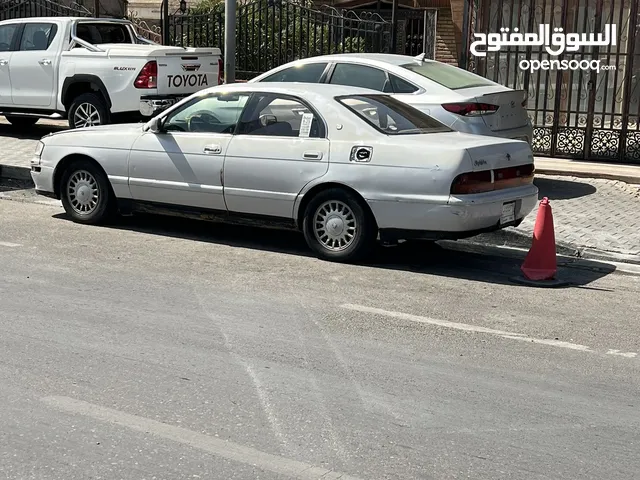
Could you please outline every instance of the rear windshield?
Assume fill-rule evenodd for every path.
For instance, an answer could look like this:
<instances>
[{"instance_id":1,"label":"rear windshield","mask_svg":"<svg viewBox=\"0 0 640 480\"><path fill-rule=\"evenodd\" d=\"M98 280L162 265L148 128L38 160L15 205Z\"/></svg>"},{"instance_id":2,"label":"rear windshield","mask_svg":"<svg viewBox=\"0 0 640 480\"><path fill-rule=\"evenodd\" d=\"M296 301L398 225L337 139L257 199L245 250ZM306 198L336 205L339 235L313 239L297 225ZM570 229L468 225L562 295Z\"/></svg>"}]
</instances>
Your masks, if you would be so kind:
<instances>
[{"instance_id":1,"label":"rear windshield","mask_svg":"<svg viewBox=\"0 0 640 480\"><path fill-rule=\"evenodd\" d=\"M76 33L79 38L94 45L107 44L132 44L131 36L126 26L122 24L106 23L78 23Z\"/></svg>"},{"instance_id":2,"label":"rear windshield","mask_svg":"<svg viewBox=\"0 0 640 480\"><path fill-rule=\"evenodd\" d=\"M422 134L453 131L449 128L435 119L415 108L388 95L373 94L365 95L336 96L336 100L383 134L392 135Z\"/></svg>"},{"instance_id":3,"label":"rear windshield","mask_svg":"<svg viewBox=\"0 0 640 480\"><path fill-rule=\"evenodd\" d=\"M493 82L463 69L442 63L434 62L421 62L402 65L402 67L450 89L454 90L477 87L490 86L496 86Z\"/></svg>"}]
</instances>

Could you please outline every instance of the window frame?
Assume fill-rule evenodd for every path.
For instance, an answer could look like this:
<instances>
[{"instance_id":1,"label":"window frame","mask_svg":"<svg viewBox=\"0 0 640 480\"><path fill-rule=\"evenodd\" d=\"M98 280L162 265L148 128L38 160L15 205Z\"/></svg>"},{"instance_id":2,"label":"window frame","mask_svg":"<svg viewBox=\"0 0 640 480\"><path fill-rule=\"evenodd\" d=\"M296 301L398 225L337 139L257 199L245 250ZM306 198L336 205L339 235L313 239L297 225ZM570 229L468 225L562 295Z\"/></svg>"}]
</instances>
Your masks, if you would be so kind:
<instances>
[{"instance_id":1,"label":"window frame","mask_svg":"<svg viewBox=\"0 0 640 480\"><path fill-rule=\"evenodd\" d=\"M0 25L0 27L4 27L15 26L16 28L10 45L9 50L0 52L1 53L13 53L20 50L19 49L21 42L22 34L24 27L24 25L29 22L12 22Z\"/></svg>"},{"instance_id":2,"label":"window frame","mask_svg":"<svg viewBox=\"0 0 640 480\"><path fill-rule=\"evenodd\" d=\"M308 101L294 95L272 92L274 91L261 91L259 92L251 92L251 96L245 105L233 135L236 136L252 136L266 138L289 139L317 140L322 139L328 139L328 127L324 118L319 114L317 109L312 106ZM309 110L319 121L319 131L317 137L282 136L271 136L248 133L238 133L239 125L248 105L253 102L254 98L258 96L266 96L269 95L274 96L278 99L280 99L298 102Z\"/></svg>"},{"instance_id":3,"label":"window frame","mask_svg":"<svg viewBox=\"0 0 640 480\"><path fill-rule=\"evenodd\" d=\"M286 71L296 68L302 67L310 65L321 64L325 64L325 67L319 77L318 82L298 82L301 83L309 83L313 84L318 83L325 83L326 77L332 63L328 61L318 61L316 62L305 62L301 64L297 65L292 65L288 67L280 69L280 70L262 79L257 83L272 83L268 79L281 74ZM289 83L288 81L283 83Z\"/></svg>"},{"instance_id":4,"label":"window frame","mask_svg":"<svg viewBox=\"0 0 640 480\"><path fill-rule=\"evenodd\" d=\"M253 92L240 91L242 92L213 92L193 98L192 100L183 104L179 107L171 110L161 117L160 133L167 134L209 135L225 135L234 136L238 128L239 121L252 98ZM174 130L172 131L166 129L166 125L169 120L185 110L185 109L189 108L197 103L212 97L218 97L230 93L248 97L241 111L233 131L228 133L224 132L194 132Z\"/></svg>"},{"instance_id":5,"label":"window frame","mask_svg":"<svg viewBox=\"0 0 640 480\"><path fill-rule=\"evenodd\" d=\"M47 52L51 46L56 37L60 31L59 25L54 22L25 22L22 26L19 37L20 37L19 41L16 47L16 52ZM53 37L48 38L48 42L46 50L23 50L21 49L24 37L24 33L29 25L51 25L52 29L54 33Z\"/></svg>"},{"instance_id":6,"label":"window frame","mask_svg":"<svg viewBox=\"0 0 640 480\"><path fill-rule=\"evenodd\" d=\"M389 83L391 90L390 92L379 91L380 93L398 95L417 95L425 92L425 89L404 78L394 72L390 72L388 69L384 69L377 66L368 65L363 63L357 62L334 61L331 65L329 70L325 72L326 76L325 83L335 85L340 85L338 84L332 84L331 80L335 72L336 67L340 64L353 65L375 69L381 71L385 74L385 80ZM400 93L395 91L391 82L390 75L392 75L413 86L416 90L410 93Z\"/></svg>"},{"instance_id":7,"label":"window frame","mask_svg":"<svg viewBox=\"0 0 640 480\"><path fill-rule=\"evenodd\" d=\"M366 99L369 97L382 96L386 96L402 104L405 103L394 98L391 94L381 92L377 94L354 94L340 95L333 97L336 102L362 121L369 125L379 133L389 137L400 137L406 135L428 135L438 133L444 133L455 132L455 131L438 120L416 109L407 104L407 106L415 109L420 113L441 124L443 128L442 130L435 130L432 132L406 133L397 133L393 134L385 131L368 119L360 114L350 106L344 103L342 100L347 99L354 99L354 97L363 97Z\"/></svg>"}]
</instances>

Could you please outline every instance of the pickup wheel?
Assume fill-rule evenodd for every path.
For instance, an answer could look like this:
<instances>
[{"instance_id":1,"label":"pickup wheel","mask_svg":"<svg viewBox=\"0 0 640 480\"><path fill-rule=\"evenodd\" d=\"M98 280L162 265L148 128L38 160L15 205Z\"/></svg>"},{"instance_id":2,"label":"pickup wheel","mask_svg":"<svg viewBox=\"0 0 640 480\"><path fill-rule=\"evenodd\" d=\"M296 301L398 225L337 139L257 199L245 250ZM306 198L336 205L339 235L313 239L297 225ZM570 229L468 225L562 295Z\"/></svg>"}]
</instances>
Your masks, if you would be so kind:
<instances>
[{"instance_id":1,"label":"pickup wheel","mask_svg":"<svg viewBox=\"0 0 640 480\"><path fill-rule=\"evenodd\" d=\"M29 117L15 116L10 115L5 117L7 121L17 128L26 128L30 127L34 125L38 122L38 118Z\"/></svg>"},{"instance_id":2,"label":"pickup wheel","mask_svg":"<svg viewBox=\"0 0 640 480\"><path fill-rule=\"evenodd\" d=\"M91 224L97 224L104 223L115 212L115 198L110 187L109 181L103 171L92 162L84 160L79 160L71 163L62 174L60 187L61 201L66 212L76 223Z\"/></svg>"},{"instance_id":3,"label":"pickup wheel","mask_svg":"<svg viewBox=\"0 0 640 480\"><path fill-rule=\"evenodd\" d=\"M68 120L71 129L109 124L109 113L101 97L92 93L86 93L80 95L74 99L69 110Z\"/></svg>"}]
</instances>

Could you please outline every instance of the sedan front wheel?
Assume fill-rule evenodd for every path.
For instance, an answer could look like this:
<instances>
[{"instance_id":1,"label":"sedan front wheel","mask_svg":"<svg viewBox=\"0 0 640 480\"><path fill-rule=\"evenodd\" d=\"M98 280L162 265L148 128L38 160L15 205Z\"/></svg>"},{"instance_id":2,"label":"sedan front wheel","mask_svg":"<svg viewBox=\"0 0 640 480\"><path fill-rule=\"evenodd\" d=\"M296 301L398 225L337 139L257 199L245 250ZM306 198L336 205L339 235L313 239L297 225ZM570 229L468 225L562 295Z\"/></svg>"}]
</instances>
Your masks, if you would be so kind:
<instances>
[{"instance_id":1,"label":"sedan front wheel","mask_svg":"<svg viewBox=\"0 0 640 480\"><path fill-rule=\"evenodd\" d=\"M303 232L308 245L322 259L340 262L352 262L363 258L370 253L375 245L376 233L375 221L372 216L355 196L342 189L329 189L321 192L312 199L305 210L303 225Z\"/></svg>"},{"instance_id":2,"label":"sedan front wheel","mask_svg":"<svg viewBox=\"0 0 640 480\"><path fill-rule=\"evenodd\" d=\"M100 168L91 162L82 160L73 162L64 172L61 179L61 201L66 212L75 222L87 224L98 224L104 222L112 212L113 199L107 178Z\"/></svg>"}]
</instances>

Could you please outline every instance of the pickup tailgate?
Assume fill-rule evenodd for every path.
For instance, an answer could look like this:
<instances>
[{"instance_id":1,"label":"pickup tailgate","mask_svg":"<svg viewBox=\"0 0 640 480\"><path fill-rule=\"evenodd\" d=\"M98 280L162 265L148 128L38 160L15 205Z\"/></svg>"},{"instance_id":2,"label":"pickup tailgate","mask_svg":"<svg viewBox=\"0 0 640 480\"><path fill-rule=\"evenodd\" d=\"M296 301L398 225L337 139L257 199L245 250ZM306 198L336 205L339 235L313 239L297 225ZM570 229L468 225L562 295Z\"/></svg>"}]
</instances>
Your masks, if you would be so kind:
<instances>
[{"instance_id":1,"label":"pickup tailgate","mask_svg":"<svg viewBox=\"0 0 640 480\"><path fill-rule=\"evenodd\" d=\"M150 60L156 60L158 68L158 85L157 89L159 95L178 95L191 94L202 89L218 85L219 60L221 59L220 49L165 47L161 47L150 53Z\"/></svg>"},{"instance_id":2,"label":"pickup tailgate","mask_svg":"<svg viewBox=\"0 0 640 480\"><path fill-rule=\"evenodd\" d=\"M187 48L157 45L137 44L106 44L99 47L108 49L110 58L131 58L142 57L147 61L142 64L156 60L157 66L157 95L188 95L205 88L218 85L219 62L221 58L221 52L219 48Z\"/></svg>"},{"instance_id":3,"label":"pickup tailgate","mask_svg":"<svg viewBox=\"0 0 640 480\"><path fill-rule=\"evenodd\" d=\"M158 66L158 95L173 95L190 94L209 87L218 85L219 61L221 57L219 49L207 49L199 48L168 50L159 52L155 55Z\"/></svg>"}]
</instances>

